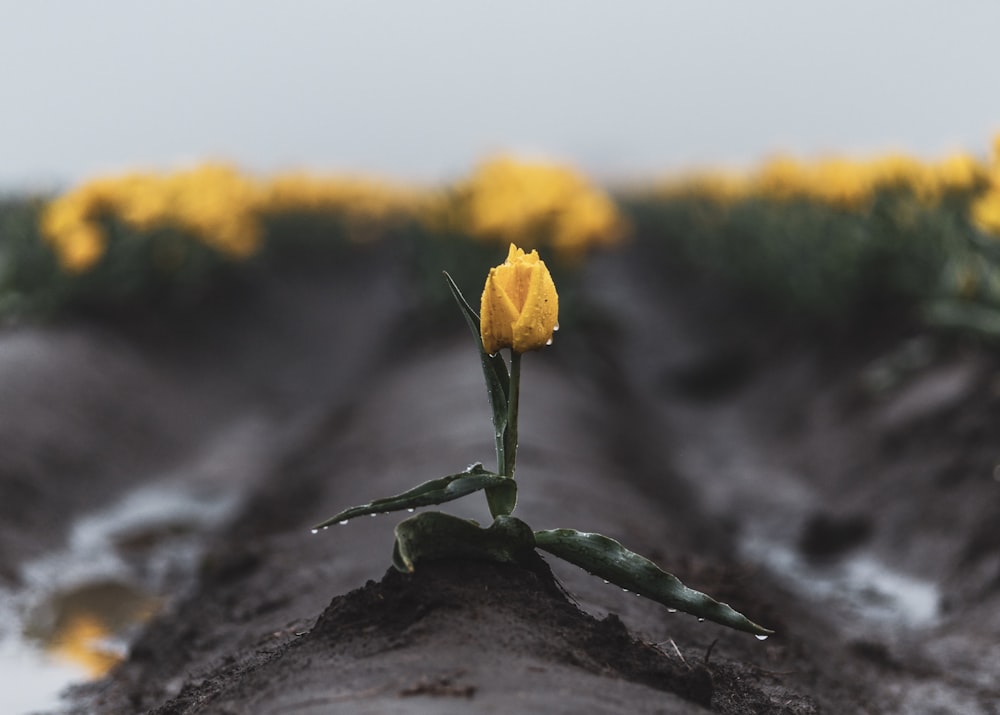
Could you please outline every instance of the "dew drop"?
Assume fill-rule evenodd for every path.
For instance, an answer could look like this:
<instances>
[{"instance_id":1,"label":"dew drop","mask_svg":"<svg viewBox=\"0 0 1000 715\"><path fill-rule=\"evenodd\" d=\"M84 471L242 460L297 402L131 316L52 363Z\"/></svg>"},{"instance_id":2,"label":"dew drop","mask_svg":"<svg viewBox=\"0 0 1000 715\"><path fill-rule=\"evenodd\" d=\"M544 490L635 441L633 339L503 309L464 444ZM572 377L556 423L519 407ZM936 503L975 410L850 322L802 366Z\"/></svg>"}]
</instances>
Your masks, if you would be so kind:
<instances>
[{"instance_id":1,"label":"dew drop","mask_svg":"<svg viewBox=\"0 0 1000 715\"><path fill-rule=\"evenodd\" d=\"M409 513L414 513L415 509L413 508L408 508L407 511Z\"/></svg>"},{"instance_id":2,"label":"dew drop","mask_svg":"<svg viewBox=\"0 0 1000 715\"><path fill-rule=\"evenodd\" d=\"M311 533L314 535L319 533L319 529L313 528L312 530L311 528Z\"/></svg>"},{"instance_id":3,"label":"dew drop","mask_svg":"<svg viewBox=\"0 0 1000 715\"><path fill-rule=\"evenodd\" d=\"M327 526L323 526L322 529L324 531L329 529L329 525L325 525Z\"/></svg>"},{"instance_id":4,"label":"dew drop","mask_svg":"<svg viewBox=\"0 0 1000 715\"><path fill-rule=\"evenodd\" d=\"M553 338L551 337L546 341L545 345L548 346L549 346L553 344Z\"/></svg>"},{"instance_id":5,"label":"dew drop","mask_svg":"<svg viewBox=\"0 0 1000 715\"><path fill-rule=\"evenodd\" d=\"M624 588L622 588L622 591L626 593L630 592L629 591L628 589Z\"/></svg>"},{"instance_id":6,"label":"dew drop","mask_svg":"<svg viewBox=\"0 0 1000 715\"><path fill-rule=\"evenodd\" d=\"M755 638L760 641L764 641L768 639L768 635L762 634L759 634L755 635Z\"/></svg>"},{"instance_id":7,"label":"dew drop","mask_svg":"<svg viewBox=\"0 0 1000 715\"><path fill-rule=\"evenodd\" d=\"M609 584L610 583L609 580L605 579L603 579L603 583L605 584Z\"/></svg>"},{"instance_id":8,"label":"dew drop","mask_svg":"<svg viewBox=\"0 0 1000 715\"><path fill-rule=\"evenodd\" d=\"M345 525L348 523L348 520L343 520L338 523L342 526Z\"/></svg>"},{"instance_id":9,"label":"dew drop","mask_svg":"<svg viewBox=\"0 0 1000 715\"><path fill-rule=\"evenodd\" d=\"M677 609L675 608L667 608L667 612L673 614L673 613L677 613Z\"/></svg>"},{"instance_id":10,"label":"dew drop","mask_svg":"<svg viewBox=\"0 0 1000 715\"><path fill-rule=\"evenodd\" d=\"M377 515L376 513L372 513L369 515L371 518L375 518Z\"/></svg>"},{"instance_id":11,"label":"dew drop","mask_svg":"<svg viewBox=\"0 0 1000 715\"><path fill-rule=\"evenodd\" d=\"M699 621L697 622L704 622L705 620L705 618L698 617L700 618L696 619Z\"/></svg>"},{"instance_id":12,"label":"dew drop","mask_svg":"<svg viewBox=\"0 0 1000 715\"><path fill-rule=\"evenodd\" d=\"M553 330L554 332L559 330L560 329L560 325L557 323L556 323L553 328Z\"/></svg>"}]
</instances>

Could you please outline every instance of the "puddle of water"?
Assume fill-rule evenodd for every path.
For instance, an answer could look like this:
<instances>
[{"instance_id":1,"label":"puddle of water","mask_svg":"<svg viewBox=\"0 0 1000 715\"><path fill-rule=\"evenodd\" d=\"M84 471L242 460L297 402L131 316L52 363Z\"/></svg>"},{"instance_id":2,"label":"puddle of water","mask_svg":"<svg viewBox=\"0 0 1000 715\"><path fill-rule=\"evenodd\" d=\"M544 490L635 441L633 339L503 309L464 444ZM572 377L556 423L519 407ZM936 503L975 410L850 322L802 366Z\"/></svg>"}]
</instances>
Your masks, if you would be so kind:
<instances>
[{"instance_id":1,"label":"puddle of water","mask_svg":"<svg viewBox=\"0 0 1000 715\"><path fill-rule=\"evenodd\" d=\"M940 614L941 593L936 584L902 573L866 554L848 557L829 564L811 562L789 547L773 540L757 537L744 542L747 557L766 566L802 595L827 603L833 611L855 619L861 629L880 626L916 628L934 626Z\"/></svg>"},{"instance_id":2,"label":"puddle of water","mask_svg":"<svg viewBox=\"0 0 1000 715\"><path fill-rule=\"evenodd\" d=\"M162 606L165 594L177 594L194 577L204 532L225 520L236 504L232 495L175 485L139 488L105 510L80 519L73 527L66 548L23 566L22 584L16 591L0 592L0 712L16 715L41 710L59 710L59 694L71 682L101 676L123 657L138 628Z\"/></svg>"}]
</instances>

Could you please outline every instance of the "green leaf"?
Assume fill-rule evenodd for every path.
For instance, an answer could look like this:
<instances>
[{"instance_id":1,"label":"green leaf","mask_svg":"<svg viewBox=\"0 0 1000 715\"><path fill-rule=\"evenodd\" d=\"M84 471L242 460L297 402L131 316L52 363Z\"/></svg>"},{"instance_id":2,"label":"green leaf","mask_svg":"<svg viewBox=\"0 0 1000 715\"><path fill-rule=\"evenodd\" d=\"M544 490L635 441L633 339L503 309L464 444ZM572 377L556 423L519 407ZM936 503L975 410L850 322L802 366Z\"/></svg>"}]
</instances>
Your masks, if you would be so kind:
<instances>
[{"instance_id":1,"label":"green leaf","mask_svg":"<svg viewBox=\"0 0 1000 715\"><path fill-rule=\"evenodd\" d=\"M510 478L485 470L480 462L463 472L428 481L396 496L374 500L368 504L352 507L341 512L314 527L314 530L323 529L333 524L361 516L408 509L451 501L477 491L493 487L501 487L516 490L516 485Z\"/></svg>"},{"instance_id":2,"label":"green leaf","mask_svg":"<svg viewBox=\"0 0 1000 715\"><path fill-rule=\"evenodd\" d=\"M533 551L534 539L531 529L527 524L513 517L499 516L489 528L483 529L475 522L439 512L424 512L401 522L395 529L396 540L393 555L393 566L401 572L413 572L417 563L421 561L450 558L476 558L509 563L520 563Z\"/></svg>"},{"instance_id":3,"label":"green leaf","mask_svg":"<svg viewBox=\"0 0 1000 715\"><path fill-rule=\"evenodd\" d=\"M958 300L942 299L929 304L924 311L925 321L934 327L973 333L984 339L994 341L1000 339L1000 310L989 306Z\"/></svg>"},{"instance_id":4,"label":"green leaf","mask_svg":"<svg viewBox=\"0 0 1000 715\"><path fill-rule=\"evenodd\" d=\"M732 628L762 636L771 635L772 631L752 622L726 604L718 602L705 594L689 588L673 575L659 569L653 562L625 548L618 542L601 534L580 532L569 528L534 532L537 547L586 570L594 575L667 606Z\"/></svg>"},{"instance_id":5,"label":"green leaf","mask_svg":"<svg viewBox=\"0 0 1000 715\"><path fill-rule=\"evenodd\" d=\"M443 272L446 282L459 307L474 338L482 358L483 367L492 405L502 405L503 411L506 415L506 405L509 393L509 375L505 361L499 353L492 355L487 354L483 347L480 328L480 320L479 316L467 301L455 282L448 273Z\"/></svg>"},{"instance_id":6,"label":"green leaf","mask_svg":"<svg viewBox=\"0 0 1000 715\"><path fill-rule=\"evenodd\" d=\"M510 375L505 361L499 353L492 355L486 353L483 347L480 329L480 318L466 300L457 285L448 273L444 272L445 279L474 337L479 351L491 409L495 435L498 471L508 473L507 464L507 440L508 404L510 392ZM516 501L516 489L506 484L499 487L487 488L486 494L492 516L508 515L513 511Z\"/></svg>"}]
</instances>

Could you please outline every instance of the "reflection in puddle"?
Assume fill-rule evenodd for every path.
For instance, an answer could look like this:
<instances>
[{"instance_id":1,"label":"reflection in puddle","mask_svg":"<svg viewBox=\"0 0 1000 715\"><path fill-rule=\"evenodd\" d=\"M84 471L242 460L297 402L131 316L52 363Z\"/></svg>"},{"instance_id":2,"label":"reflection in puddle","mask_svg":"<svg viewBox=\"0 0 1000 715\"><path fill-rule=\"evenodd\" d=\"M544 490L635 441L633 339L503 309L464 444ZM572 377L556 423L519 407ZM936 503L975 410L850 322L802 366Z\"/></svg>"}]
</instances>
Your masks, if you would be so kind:
<instances>
[{"instance_id":1,"label":"reflection in puddle","mask_svg":"<svg viewBox=\"0 0 1000 715\"><path fill-rule=\"evenodd\" d=\"M23 631L25 638L39 644L52 655L64 661L78 665L91 677L102 676L123 658L127 646L137 627L154 615L159 606L160 599L129 584L112 581L100 581L83 584L70 590L55 594L27 615Z\"/></svg>"},{"instance_id":2,"label":"reflection in puddle","mask_svg":"<svg viewBox=\"0 0 1000 715\"><path fill-rule=\"evenodd\" d=\"M95 678L103 676L115 665L122 660L123 654L112 646L107 645L109 633L104 624L92 616L81 614L71 618L44 643L50 655L82 667L89 677Z\"/></svg>"},{"instance_id":3,"label":"reflection in puddle","mask_svg":"<svg viewBox=\"0 0 1000 715\"><path fill-rule=\"evenodd\" d=\"M0 670L6 687L0 687L0 713L16 715L40 709L58 709L60 692L72 681L101 676L122 659L138 629L162 607L162 594L179 594L194 576L205 532L223 521L236 502L228 495L177 487L142 487L104 511L82 518L72 527L68 548L23 566L22 584L15 592L0 591Z\"/></svg>"},{"instance_id":4,"label":"reflection in puddle","mask_svg":"<svg viewBox=\"0 0 1000 715\"><path fill-rule=\"evenodd\" d=\"M909 576L867 555L861 554L828 564L811 562L792 549L779 543L762 538L747 539L745 546L746 555L755 562L761 563L785 580L788 585L809 598L826 602L832 610L842 610L858 620L859 627L865 629L874 625L916 627L933 626L939 616L941 595L936 584Z\"/></svg>"}]
</instances>

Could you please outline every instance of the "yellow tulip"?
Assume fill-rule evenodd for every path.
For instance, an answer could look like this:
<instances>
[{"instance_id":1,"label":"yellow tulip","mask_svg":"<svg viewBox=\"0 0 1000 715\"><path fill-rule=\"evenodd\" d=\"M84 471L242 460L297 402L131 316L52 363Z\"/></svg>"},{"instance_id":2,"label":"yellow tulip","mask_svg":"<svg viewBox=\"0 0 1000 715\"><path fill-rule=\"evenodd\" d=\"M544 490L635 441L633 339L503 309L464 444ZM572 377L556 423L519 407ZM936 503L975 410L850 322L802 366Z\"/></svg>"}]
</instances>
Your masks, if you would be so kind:
<instances>
[{"instance_id":1,"label":"yellow tulip","mask_svg":"<svg viewBox=\"0 0 1000 715\"><path fill-rule=\"evenodd\" d=\"M545 264L534 249L528 254L511 243L506 262L489 270L481 301L481 335L484 349L489 355L508 347L518 353L538 349L550 343L558 320L558 298L553 280Z\"/></svg>"}]
</instances>

